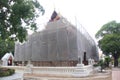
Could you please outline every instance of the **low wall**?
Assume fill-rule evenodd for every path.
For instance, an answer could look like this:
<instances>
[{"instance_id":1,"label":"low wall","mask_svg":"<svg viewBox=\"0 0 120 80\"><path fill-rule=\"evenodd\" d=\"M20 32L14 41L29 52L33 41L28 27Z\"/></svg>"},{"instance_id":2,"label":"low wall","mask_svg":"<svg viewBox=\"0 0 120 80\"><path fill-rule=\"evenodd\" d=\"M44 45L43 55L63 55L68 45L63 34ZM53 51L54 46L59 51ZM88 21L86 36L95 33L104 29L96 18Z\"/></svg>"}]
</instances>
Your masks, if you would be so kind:
<instances>
[{"instance_id":1,"label":"low wall","mask_svg":"<svg viewBox=\"0 0 120 80\"><path fill-rule=\"evenodd\" d=\"M58 74L71 74L75 72L78 67L34 67L31 65L27 66L4 66L2 67L14 69L17 71L21 71L25 73L38 73L36 74L45 73ZM91 72L92 70L91 71L92 67L91 65L87 66L84 66L84 67L86 70Z\"/></svg>"},{"instance_id":2,"label":"low wall","mask_svg":"<svg viewBox=\"0 0 120 80\"><path fill-rule=\"evenodd\" d=\"M112 80L111 72L106 74L100 74L99 76L99 74L91 76L86 77L76 78L71 76L67 76L65 75L63 76L64 75L59 76L61 75L56 75L42 74L38 74L40 75L34 74L24 74L24 80Z\"/></svg>"},{"instance_id":3,"label":"low wall","mask_svg":"<svg viewBox=\"0 0 120 80\"><path fill-rule=\"evenodd\" d=\"M86 77L76 77L70 74L75 72L75 68L77 67L56 67L52 68L48 67L50 68L45 69L47 68L35 68L33 69L33 73L29 74L30 73L25 73L24 75L24 79L27 80L33 79L34 80L34 79L37 80L112 80L112 76L111 71L108 71L104 73L97 73L97 72L90 75Z\"/></svg>"},{"instance_id":4,"label":"low wall","mask_svg":"<svg viewBox=\"0 0 120 80\"><path fill-rule=\"evenodd\" d=\"M82 78L77 77L77 78L71 75L71 74L75 72L75 69L78 67L35 67L29 68L29 65L28 67L20 66L14 66L8 67L7 65L7 68L11 68L17 70L15 71L20 71L24 73L24 80L35 80L33 79L38 80L112 80L111 73L111 71L109 71L105 73L93 73L92 75L85 77L80 77ZM90 70L90 66L84 66L87 67L86 69Z\"/></svg>"},{"instance_id":5,"label":"low wall","mask_svg":"<svg viewBox=\"0 0 120 80\"><path fill-rule=\"evenodd\" d=\"M58 74L68 74L68 75L72 74L76 72L77 67L34 67L30 70L32 70L31 73L39 73L37 74L41 73L45 73ZM88 71L90 72L92 68L92 66L84 66L87 70ZM29 74L29 71L27 67L25 69L27 74L27 71Z\"/></svg>"},{"instance_id":6,"label":"low wall","mask_svg":"<svg viewBox=\"0 0 120 80\"><path fill-rule=\"evenodd\" d=\"M42 66L46 67L47 66L54 67L63 66L61 67L68 66L66 67L71 66L77 66L75 65L79 62L78 61L74 61L73 60L69 61L31 61L31 63L35 66L40 66L44 67ZM22 61L24 62L20 61L15 61L15 65L17 66L22 65L26 66L28 63L28 61Z\"/></svg>"}]
</instances>

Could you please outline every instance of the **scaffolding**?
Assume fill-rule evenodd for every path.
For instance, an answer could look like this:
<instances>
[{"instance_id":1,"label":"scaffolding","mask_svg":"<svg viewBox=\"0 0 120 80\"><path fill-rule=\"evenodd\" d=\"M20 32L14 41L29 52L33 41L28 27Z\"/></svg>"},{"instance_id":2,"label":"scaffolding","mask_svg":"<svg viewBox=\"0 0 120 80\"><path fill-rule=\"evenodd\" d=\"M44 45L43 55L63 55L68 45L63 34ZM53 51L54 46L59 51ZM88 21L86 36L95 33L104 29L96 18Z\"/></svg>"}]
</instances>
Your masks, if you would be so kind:
<instances>
[{"instance_id":1,"label":"scaffolding","mask_svg":"<svg viewBox=\"0 0 120 80\"><path fill-rule=\"evenodd\" d=\"M53 65L54 62L54 65L58 65L60 66L64 64L66 65L70 64L70 65L74 66L77 64L79 57L83 57L83 53L86 52L87 59L89 59L90 58L96 60L94 61L98 61L98 53L96 45L94 41L91 37L83 27L77 23L77 26L76 26L72 24L66 19L62 17L59 20L51 22L48 22L45 29L39 32L34 33L28 37L27 41L26 42L22 44L18 43L16 43L15 48L15 61L27 61L32 60L30 61L36 62L40 65Z\"/></svg>"}]
</instances>

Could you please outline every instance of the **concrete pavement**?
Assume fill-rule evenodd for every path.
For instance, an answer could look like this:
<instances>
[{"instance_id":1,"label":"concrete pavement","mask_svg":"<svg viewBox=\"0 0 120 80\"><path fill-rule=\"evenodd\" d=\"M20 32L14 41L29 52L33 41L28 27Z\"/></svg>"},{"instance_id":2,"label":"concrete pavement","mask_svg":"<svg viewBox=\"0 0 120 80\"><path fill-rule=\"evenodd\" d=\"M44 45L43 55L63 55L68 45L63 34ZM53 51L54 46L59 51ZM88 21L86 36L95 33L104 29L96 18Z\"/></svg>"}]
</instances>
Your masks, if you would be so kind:
<instances>
[{"instance_id":1,"label":"concrete pavement","mask_svg":"<svg viewBox=\"0 0 120 80\"><path fill-rule=\"evenodd\" d=\"M120 80L120 68L113 68L112 71L112 80Z\"/></svg>"}]
</instances>

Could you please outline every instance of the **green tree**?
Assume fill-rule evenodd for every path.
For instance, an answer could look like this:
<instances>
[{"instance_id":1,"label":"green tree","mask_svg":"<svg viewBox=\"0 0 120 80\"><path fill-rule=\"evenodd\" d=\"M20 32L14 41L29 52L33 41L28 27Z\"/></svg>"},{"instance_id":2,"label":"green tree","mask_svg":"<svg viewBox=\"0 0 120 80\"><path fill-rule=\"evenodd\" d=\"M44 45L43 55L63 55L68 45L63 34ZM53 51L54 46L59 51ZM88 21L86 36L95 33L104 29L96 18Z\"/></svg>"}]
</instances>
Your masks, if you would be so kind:
<instances>
[{"instance_id":1,"label":"green tree","mask_svg":"<svg viewBox=\"0 0 120 80\"><path fill-rule=\"evenodd\" d=\"M112 21L108 23L102 26L102 27L96 34L96 38L100 38L100 40L98 42L98 46L100 47L104 54L109 55L111 52L115 60L115 62L114 66L118 66L118 56L120 56L120 23L116 23L115 21Z\"/></svg>"},{"instance_id":2,"label":"green tree","mask_svg":"<svg viewBox=\"0 0 120 80\"><path fill-rule=\"evenodd\" d=\"M11 45L15 42L13 41L18 41L23 42L26 38L27 34L27 30L30 29L34 31L37 30L36 22L35 22L37 17L43 14L44 14L44 10L42 6L41 6L37 0L0 0L0 50L3 50L7 50L6 51L2 51L2 52L0 51L0 55L1 54L4 52L5 52L12 49L11 47L10 49L10 45L13 46ZM3 49L4 48L6 49Z\"/></svg>"},{"instance_id":3,"label":"green tree","mask_svg":"<svg viewBox=\"0 0 120 80\"><path fill-rule=\"evenodd\" d=\"M9 40L9 39L5 41L5 40L0 39L0 59L5 53L10 52L14 53L14 48L15 44L13 40Z\"/></svg>"}]
</instances>

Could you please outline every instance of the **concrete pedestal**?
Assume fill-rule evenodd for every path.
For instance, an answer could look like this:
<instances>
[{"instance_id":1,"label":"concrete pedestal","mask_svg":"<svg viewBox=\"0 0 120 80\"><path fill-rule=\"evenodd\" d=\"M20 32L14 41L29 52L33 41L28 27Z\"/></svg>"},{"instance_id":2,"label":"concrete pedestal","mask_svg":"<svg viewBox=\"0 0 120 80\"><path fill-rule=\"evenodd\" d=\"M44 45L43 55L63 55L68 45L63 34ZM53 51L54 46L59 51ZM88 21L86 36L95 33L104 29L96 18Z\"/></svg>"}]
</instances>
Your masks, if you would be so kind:
<instances>
[{"instance_id":1,"label":"concrete pedestal","mask_svg":"<svg viewBox=\"0 0 120 80\"><path fill-rule=\"evenodd\" d=\"M87 68L87 67L84 66L84 64L77 64L75 71L73 74L74 77L84 77L89 76L89 72Z\"/></svg>"}]
</instances>

